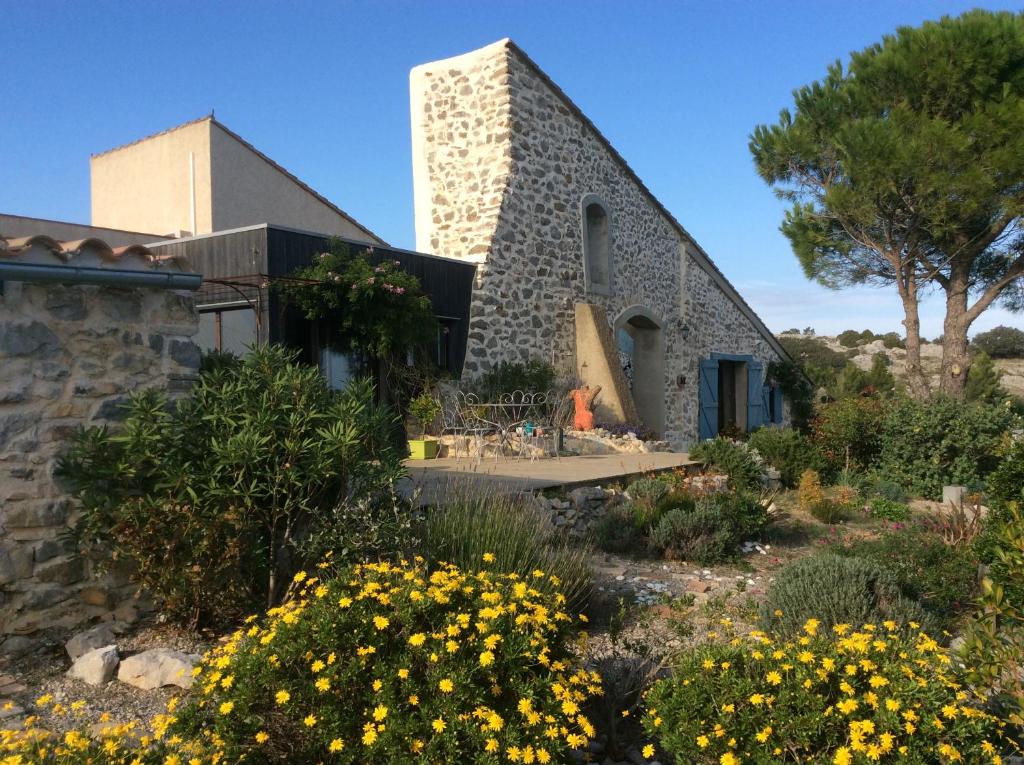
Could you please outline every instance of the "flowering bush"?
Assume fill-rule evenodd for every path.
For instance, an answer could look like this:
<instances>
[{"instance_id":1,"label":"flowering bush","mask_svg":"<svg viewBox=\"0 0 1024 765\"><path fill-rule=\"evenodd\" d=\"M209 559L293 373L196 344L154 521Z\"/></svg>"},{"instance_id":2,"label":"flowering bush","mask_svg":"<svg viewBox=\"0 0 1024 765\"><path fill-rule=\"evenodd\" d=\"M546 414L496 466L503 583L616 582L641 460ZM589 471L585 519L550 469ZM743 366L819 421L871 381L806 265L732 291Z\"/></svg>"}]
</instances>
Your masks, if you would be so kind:
<instances>
[{"instance_id":1,"label":"flowering bush","mask_svg":"<svg viewBox=\"0 0 1024 765\"><path fill-rule=\"evenodd\" d=\"M600 677L575 667L566 646L573 618L561 610L564 597L547 595L533 585L549 577L539 569L526 578L514 574L468 573L447 565L430 574L419 560L412 565L366 564L325 583L299 574L297 597L234 634L197 668L192 700L178 714L173 729L186 739L204 737L216 743L226 759L275 762L400 763L413 761L475 763L520 762L564 762L569 749L585 747L595 731L580 708L599 689Z\"/></svg>"},{"instance_id":2,"label":"flowering bush","mask_svg":"<svg viewBox=\"0 0 1024 765\"><path fill-rule=\"evenodd\" d=\"M1001 722L978 708L978 701L954 679L950 655L924 633L901 630L894 621L855 628L843 623L826 633L816 619L805 623L802 634L790 642L775 642L764 633L704 645L684 656L673 678L659 681L648 694L643 726L677 762L717 764L807 762L843 765L895 762L908 763L1001 763L1000 752L1009 748Z\"/></svg>"}]
</instances>

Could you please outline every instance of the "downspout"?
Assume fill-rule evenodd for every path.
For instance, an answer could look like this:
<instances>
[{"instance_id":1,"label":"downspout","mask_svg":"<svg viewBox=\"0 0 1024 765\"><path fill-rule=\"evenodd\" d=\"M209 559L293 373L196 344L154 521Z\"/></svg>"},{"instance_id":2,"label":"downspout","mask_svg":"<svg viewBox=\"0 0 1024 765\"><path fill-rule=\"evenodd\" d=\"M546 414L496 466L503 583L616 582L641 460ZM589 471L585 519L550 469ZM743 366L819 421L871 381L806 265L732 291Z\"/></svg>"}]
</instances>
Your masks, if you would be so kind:
<instances>
[{"instance_id":1,"label":"downspout","mask_svg":"<svg viewBox=\"0 0 1024 765\"><path fill-rule=\"evenodd\" d=\"M194 237L197 233L196 228L196 199L195 176L195 168L194 153L189 151L189 166L190 180L189 184L190 196L190 235Z\"/></svg>"},{"instance_id":2,"label":"downspout","mask_svg":"<svg viewBox=\"0 0 1024 765\"><path fill-rule=\"evenodd\" d=\"M144 271L71 266L65 265L53 266L0 261L0 282L5 280L38 283L84 284L120 287L143 287L193 291L198 289L202 282L202 274L194 273Z\"/></svg>"}]
</instances>

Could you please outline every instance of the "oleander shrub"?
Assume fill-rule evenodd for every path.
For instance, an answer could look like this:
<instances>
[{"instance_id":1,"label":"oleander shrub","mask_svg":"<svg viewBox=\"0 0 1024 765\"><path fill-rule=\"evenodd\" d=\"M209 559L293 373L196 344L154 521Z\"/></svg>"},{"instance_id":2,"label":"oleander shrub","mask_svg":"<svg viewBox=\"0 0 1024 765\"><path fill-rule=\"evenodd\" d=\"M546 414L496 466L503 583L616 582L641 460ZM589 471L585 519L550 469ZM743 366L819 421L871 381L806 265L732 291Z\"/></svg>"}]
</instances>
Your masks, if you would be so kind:
<instances>
[{"instance_id":1,"label":"oleander shrub","mask_svg":"<svg viewBox=\"0 0 1024 765\"><path fill-rule=\"evenodd\" d=\"M296 597L235 632L197 667L192 693L180 710L171 731L186 738L204 737L218 743L225 760L282 763L493 763L509 758L535 762L566 762L571 749L586 748L595 731L581 710L589 698L600 691L600 677L579 667L571 650L570 637L576 618L567 613L565 598L536 586L551 576L540 569L525 577L491 571L492 562L486 554L475 573L445 565L431 572L422 562L359 565L325 582L300 574Z\"/></svg>"},{"instance_id":2,"label":"oleander shrub","mask_svg":"<svg viewBox=\"0 0 1024 765\"><path fill-rule=\"evenodd\" d=\"M795 488L805 470L817 468L819 460L817 453L806 437L798 431L794 429L765 427L751 433L748 442L749 446L757 451L766 462L779 471L782 483L789 488Z\"/></svg>"},{"instance_id":3,"label":"oleander shrub","mask_svg":"<svg viewBox=\"0 0 1024 765\"><path fill-rule=\"evenodd\" d=\"M939 396L924 402L906 397L897 398L889 407L879 429L879 445L878 458L879 472L916 495L938 500L944 485L980 486L999 465L1000 453L1012 430L1019 425L1018 418L1006 403L965 402Z\"/></svg>"},{"instance_id":4,"label":"oleander shrub","mask_svg":"<svg viewBox=\"0 0 1024 765\"><path fill-rule=\"evenodd\" d=\"M767 523L767 511L758 498L743 492L702 496L693 502L669 509L651 531L651 542L669 558L692 561L705 565L729 559L737 554L742 543L756 537Z\"/></svg>"},{"instance_id":5,"label":"oleander shrub","mask_svg":"<svg viewBox=\"0 0 1024 765\"><path fill-rule=\"evenodd\" d=\"M483 555L494 556L493 569L528 577L536 570L544 570L549 575L534 585L551 595L562 593L576 613L585 609L593 584L593 574L589 559L590 550L586 544L571 542L554 528L548 515L506 494L486 492L466 486L450 488L444 505L428 509L425 539L426 558L433 563L442 561L470 570L479 565Z\"/></svg>"},{"instance_id":6,"label":"oleander shrub","mask_svg":"<svg viewBox=\"0 0 1024 765\"><path fill-rule=\"evenodd\" d=\"M747 444L719 436L713 439L701 442L690 450L689 454L691 458L728 475L730 488L737 491L751 490L759 487L764 473L759 455Z\"/></svg>"},{"instance_id":7,"label":"oleander shrub","mask_svg":"<svg viewBox=\"0 0 1024 765\"><path fill-rule=\"evenodd\" d=\"M280 601L294 571L329 548L348 560L393 555L414 543L410 507L394 493L394 483L403 473L399 453L391 447L390 433L397 420L389 408L376 404L372 384L355 381L340 393L330 390L317 368L300 364L294 351L272 346L256 349L237 362L220 363L200 373L188 396L171 405L163 394L150 390L133 396L119 431L94 427L77 431L58 468L82 507L74 533L81 548L102 563L124 565L167 614L193 624L227 624L254 610Z\"/></svg>"},{"instance_id":8,"label":"oleander shrub","mask_svg":"<svg viewBox=\"0 0 1024 765\"><path fill-rule=\"evenodd\" d=\"M868 560L825 553L794 561L779 571L761 607L761 622L764 629L775 634L790 635L797 634L808 619L817 618L828 629L837 624L848 623L857 624L888 620L920 624L930 629L932 622L920 605L904 595L895 576L877 563Z\"/></svg>"},{"instance_id":9,"label":"oleander shrub","mask_svg":"<svg viewBox=\"0 0 1024 765\"><path fill-rule=\"evenodd\" d=\"M959 616L968 608L978 592L978 556L971 545L947 545L939 535L921 527L897 525L886 530L875 539L857 538L841 540L830 544L827 548L831 553L873 562L892 574L904 596L917 602L942 627L951 628Z\"/></svg>"},{"instance_id":10,"label":"oleander shrub","mask_svg":"<svg viewBox=\"0 0 1024 765\"><path fill-rule=\"evenodd\" d=\"M906 503L897 501L883 496L876 496L869 499L868 506L870 516L875 519L894 521L905 521L909 519L910 515L910 507Z\"/></svg>"},{"instance_id":11,"label":"oleander shrub","mask_svg":"<svg viewBox=\"0 0 1024 765\"><path fill-rule=\"evenodd\" d=\"M617 554L640 553L647 549L647 543L645 535L637 526L631 506L621 506L607 510L596 522L593 529L594 542L601 551Z\"/></svg>"},{"instance_id":12,"label":"oleander shrub","mask_svg":"<svg viewBox=\"0 0 1024 765\"><path fill-rule=\"evenodd\" d=\"M729 634L682 654L671 677L657 681L650 691L642 721L646 733L677 762L698 765L775 765L779 763L866 764L875 762L938 763L999 763L999 754L1014 750L1004 723L980 708L984 699L962 687L954 675L952 658L933 638L915 629L903 629L897 622L837 624L834 631L810 617L790 640L777 640L758 631L739 638Z\"/></svg>"}]
</instances>

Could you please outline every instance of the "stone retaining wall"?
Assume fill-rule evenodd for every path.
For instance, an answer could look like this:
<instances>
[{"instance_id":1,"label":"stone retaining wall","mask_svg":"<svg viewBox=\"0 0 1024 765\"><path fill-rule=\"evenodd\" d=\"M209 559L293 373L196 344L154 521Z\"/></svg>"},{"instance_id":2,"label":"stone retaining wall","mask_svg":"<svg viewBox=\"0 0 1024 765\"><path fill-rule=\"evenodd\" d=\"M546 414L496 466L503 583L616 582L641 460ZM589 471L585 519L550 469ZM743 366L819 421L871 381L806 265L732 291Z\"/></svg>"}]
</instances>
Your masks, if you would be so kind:
<instances>
[{"instance_id":1,"label":"stone retaining wall","mask_svg":"<svg viewBox=\"0 0 1024 765\"><path fill-rule=\"evenodd\" d=\"M191 339L199 325L191 293L154 289L6 282L0 295L0 641L7 635L26 635L44 628L71 628L92 618L115 613L121 618L134 616L133 590L114 578L93 579L89 563L73 553L64 535L75 519L74 505L54 474L58 459L70 436L78 426L116 422L132 390L160 387L175 395L188 389L199 366L200 351ZM10 637L0 650L12 652L21 639Z\"/></svg>"}]
</instances>

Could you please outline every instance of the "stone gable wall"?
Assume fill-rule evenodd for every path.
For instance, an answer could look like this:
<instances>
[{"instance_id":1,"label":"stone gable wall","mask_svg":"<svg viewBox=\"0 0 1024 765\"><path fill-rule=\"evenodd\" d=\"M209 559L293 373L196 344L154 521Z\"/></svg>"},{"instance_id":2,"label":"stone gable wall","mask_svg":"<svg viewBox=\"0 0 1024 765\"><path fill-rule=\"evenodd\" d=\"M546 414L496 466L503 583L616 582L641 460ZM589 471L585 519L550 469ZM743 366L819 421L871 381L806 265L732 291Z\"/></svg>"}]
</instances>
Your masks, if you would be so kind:
<instances>
[{"instance_id":1,"label":"stone gable wall","mask_svg":"<svg viewBox=\"0 0 1024 765\"><path fill-rule=\"evenodd\" d=\"M602 307L611 322L629 308L641 305L662 327L664 342L665 438L680 446L697 439L698 360L712 352L753 355L767 363L777 357L760 333L689 252L690 242L593 131L511 43L504 41L466 55L417 68L411 75L418 248L444 256L471 259L478 264L464 375L473 378L503 362L541 358L568 375L575 369L574 304L588 301ZM586 290L581 201L592 193L602 200L610 216L612 272L609 295ZM691 329L684 339L683 324Z\"/></svg>"},{"instance_id":2,"label":"stone gable wall","mask_svg":"<svg viewBox=\"0 0 1024 765\"><path fill-rule=\"evenodd\" d=\"M74 505L54 474L57 460L77 426L116 422L131 390L162 387L173 395L188 390L198 368L201 353L191 339L199 325L192 294L158 289L127 289L80 285L33 284L8 281L0 297L0 642L7 635L25 635L44 628L71 628L93 618L117 612L122 617L132 612L133 589L116 578L93 579L88 562L73 554L63 535L75 520Z\"/></svg>"}]
</instances>

